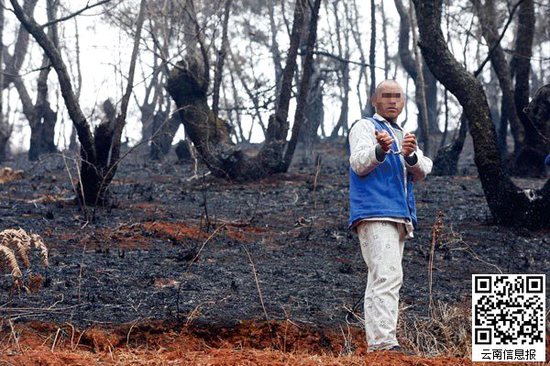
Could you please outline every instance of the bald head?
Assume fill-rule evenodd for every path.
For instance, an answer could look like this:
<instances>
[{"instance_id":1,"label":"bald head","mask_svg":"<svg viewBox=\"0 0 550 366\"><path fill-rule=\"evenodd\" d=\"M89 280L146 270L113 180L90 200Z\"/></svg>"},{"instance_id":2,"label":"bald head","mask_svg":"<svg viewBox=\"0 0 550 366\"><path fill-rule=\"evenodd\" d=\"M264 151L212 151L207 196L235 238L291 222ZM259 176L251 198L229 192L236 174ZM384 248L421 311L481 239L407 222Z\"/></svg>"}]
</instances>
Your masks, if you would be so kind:
<instances>
[{"instance_id":1,"label":"bald head","mask_svg":"<svg viewBox=\"0 0 550 366\"><path fill-rule=\"evenodd\" d=\"M387 89L394 89L398 88L399 90L403 91L399 83L395 80L391 79L388 79L383 81L378 84L375 90L375 95L378 94Z\"/></svg>"},{"instance_id":2,"label":"bald head","mask_svg":"<svg viewBox=\"0 0 550 366\"><path fill-rule=\"evenodd\" d=\"M402 87L394 80L384 80L376 87L375 92L372 98L372 103L377 113L389 121L396 122L397 118L402 111L404 104L404 95Z\"/></svg>"}]
</instances>

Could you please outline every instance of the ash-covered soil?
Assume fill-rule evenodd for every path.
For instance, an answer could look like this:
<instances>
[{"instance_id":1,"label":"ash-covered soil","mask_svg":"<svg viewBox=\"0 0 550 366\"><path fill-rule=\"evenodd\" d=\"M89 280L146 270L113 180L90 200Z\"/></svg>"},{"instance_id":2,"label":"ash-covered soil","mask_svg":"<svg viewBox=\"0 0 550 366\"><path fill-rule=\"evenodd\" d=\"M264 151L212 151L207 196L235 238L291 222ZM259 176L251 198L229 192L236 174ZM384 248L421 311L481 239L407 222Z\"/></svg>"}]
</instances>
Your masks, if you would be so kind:
<instances>
[{"instance_id":1,"label":"ash-covered soil","mask_svg":"<svg viewBox=\"0 0 550 366\"><path fill-rule=\"evenodd\" d=\"M171 155L163 164L147 161L145 151L134 150L121 164L111 188L113 203L107 208L82 208L70 200L77 175L75 162L58 154L45 156L37 164L20 157L5 164L25 171L25 178L1 185L0 229L21 227L41 235L50 250L50 267L41 268L37 252L33 254L31 272L42 275L43 281L34 281L35 292L16 291L7 270L0 279L0 317L18 320L43 320L85 327L95 324L117 324L148 319L178 319L190 324L225 326L236 324L243 320L291 320L295 323L339 329L345 322L350 309L361 301L366 283L367 269L362 259L357 238L347 229L348 211L348 164L344 145L324 143L316 148L321 160L319 166L301 164L301 153L297 152L291 171L253 183L234 183L204 175L206 169L199 165L199 178L189 180L194 174L193 163L177 164ZM468 304L471 292L471 275L475 273L550 273L550 238L547 231L531 231L493 225L471 156L467 154L461 161L461 175L454 177L430 177L415 187L419 220L415 239L406 242L404 256L405 282L400 294L407 311L425 317L428 306L428 266L433 225L441 211L443 227L436 241L433 274L432 299L455 304ZM517 182L524 188L542 187L544 180L526 179Z\"/></svg>"}]
</instances>

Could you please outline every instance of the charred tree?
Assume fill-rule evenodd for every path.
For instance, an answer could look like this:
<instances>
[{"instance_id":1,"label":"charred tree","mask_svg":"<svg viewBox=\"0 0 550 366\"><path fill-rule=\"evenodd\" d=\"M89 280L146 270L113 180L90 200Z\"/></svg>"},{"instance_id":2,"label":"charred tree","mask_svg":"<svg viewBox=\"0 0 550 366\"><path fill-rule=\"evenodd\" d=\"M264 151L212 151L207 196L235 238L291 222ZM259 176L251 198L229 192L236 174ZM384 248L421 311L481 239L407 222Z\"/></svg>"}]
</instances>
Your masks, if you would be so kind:
<instances>
[{"instance_id":1,"label":"charred tree","mask_svg":"<svg viewBox=\"0 0 550 366\"><path fill-rule=\"evenodd\" d=\"M449 50L441 29L441 1L428 1L414 0L415 8L418 15L418 22L420 33L420 46L425 59L435 77L451 92L455 95L462 106L469 124L469 130L474 143L475 161L488 206L496 222L503 225L533 227L550 227L550 218L548 214L550 207L550 179L541 190L521 190L514 184L504 170L497 145L496 132L490 117L490 112L486 97L481 83L460 64L456 60Z\"/></svg>"},{"instance_id":2,"label":"charred tree","mask_svg":"<svg viewBox=\"0 0 550 366\"><path fill-rule=\"evenodd\" d=\"M77 193L84 203L95 205L104 204L107 198L107 189L116 172L120 159L120 141L126 118L127 109L132 90L135 67L145 8L145 0L141 0L128 77L128 84L121 102L120 112L114 117L114 107L105 102L104 109L106 118L96 130L95 137L92 133L90 125L83 113L77 98L74 92L72 82L59 50L52 38L46 34L41 26L20 5L17 0L10 0L16 16L24 27L35 39L48 57L57 74L62 95L70 117L77 131L81 147L81 163L79 189Z\"/></svg>"},{"instance_id":3,"label":"charred tree","mask_svg":"<svg viewBox=\"0 0 550 366\"><path fill-rule=\"evenodd\" d=\"M172 71L167 84L167 89L175 102L188 135L202 159L211 171L213 175L236 180L250 180L259 179L271 174L286 171L292 157L297 139L309 88L303 85L309 86L310 68L306 67L302 76L297 108L291 139L288 143L286 139L289 130L288 111L291 96L292 82L296 68L296 62L302 30L305 8L309 3L305 0L296 1L290 41L290 46L281 81L281 91L278 97L276 111L270 118L266 133L266 139L258 155L248 159L239 148L230 140L230 127L227 122L215 116L208 105L207 98L209 79L208 55L202 42L198 42L201 47L201 53L189 53L185 59L179 62ZM315 40L317 19L320 0L316 0L311 18L309 35L304 64L311 62Z\"/></svg>"},{"instance_id":4,"label":"charred tree","mask_svg":"<svg viewBox=\"0 0 550 366\"><path fill-rule=\"evenodd\" d=\"M550 153L550 84L546 84L538 89L530 103L525 109L525 114L541 136L540 137L546 144L542 160L544 161L545 157ZM540 155L533 157L536 159L541 159Z\"/></svg>"},{"instance_id":5,"label":"charred tree","mask_svg":"<svg viewBox=\"0 0 550 366\"><path fill-rule=\"evenodd\" d=\"M169 153L172 142L181 122L178 112L170 113L167 111L160 110L154 115L152 127L153 134L151 140L150 158L153 160L161 160Z\"/></svg>"},{"instance_id":6,"label":"charred tree","mask_svg":"<svg viewBox=\"0 0 550 366\"><path fill-rule=\"evenodd\" d=\"M142 130L142 141L147 141L152 138L155 112L156 108L157 108L159 99L162 92L162 86L159 80L160 68L157 64L157 58L155 55L154 60L154 68L151 80L145 89L145 94L141 103L137 103L141 114Z\"/></svg>"},{"instance_id":7,"label":"charred tree","mask_svg":"<svg viewBox=\"0 0 550 366\"><path fill-rule=\"evenodd\" d=\"M515 162L515 166L514 173L523 177L542 177L545 173L545 167L543 163L543 159L548 152L548 136L544 135L545 126L537 125L529 119L524 110L529 103L530 87L530 81L532 48L534 36L534 29L536 21L533 0L525 0L519 5L518 16L518 26L516 38L515 52L511 62L512 66L512 71L515 77L514 101L521 123L525 130L525 138Z\"/></svg>"},{"instance_id":8,"label":"charred tree","mask_svg":"<svg viewBox=\"0 0 550 366\"><path fill-rule=\"evenodd\" d=\"M410 20L409 11L404 4L402 0L394 0L400 18L398 48L398 51L401 62L408 75L412 78L415 84L416 90L419 90L418 79L418 72L416 66L416 61L410 48L411 18ZM430 134L439 133L437 114L437 81L425 63L423 63L422 74L424 80L426 104L428 112L427 122ZM419 137L425 136L422 130L422 123L423 115L422 98L414 98L417 105L418 113L418 129L417 133Z\"/></svg>"},{"instance_id":9,"label":"charred tree","mask_svg":"<svg viewBox=\"0 0 550 366\"><path fill-rule=\"evenodd\" d=\"M313 164L313 146L319 139L317 132L324 119L323 88L322 90L323 78L316 65L312 65L314 68L310 85L310 89L307 102L305 108L305 116L304 130L300 133L299 138L304 144L304 155L303 162L306 164Z\"/></svg>"},{"instance_id":10,"label":"charred tree","mask_svg":"<svg viewBox=\"0 0 550 366\"><path fill-rule=\"evenodd\" d=\"M21 67L26 56L29 43L29 34L21 24L18 30L14 48L14 52L12 56L2 42L1 46L2 48L0 67L5 65L4 71L2 72L0 86L2 91L10 86L12 82L16 83L16 89L19 91L18 85L23 87L24 94L22 98L27 95L27 103L23 103L23 112L31 122L34 108L31 100L19 75ZM0 123L0 150L1 160L5 159L5 155L9 138L11 134L11 126L4 120L4 116L0 115L1 120ZM38 0L26 0L22 7L28 12L32 14ZM51 141L53 145L53 134Z\"/></svg>"},{"instance_id":11,"label":"charred tree","mask_svg":"<svg viewBox=\"0 0 550 366\"><path fill-rule=\"evenodd\" d=\"M4 118L3 87L2 87L4 80L4 72L0 72L0 162L3 162L6 158L7 143L11 134L11 130L9 126L6 122ZM0 0L0 70L3 65L3 55L4 47L3 42L4 20L4 5L3 0Z\"/></svg>"}]
</instances>

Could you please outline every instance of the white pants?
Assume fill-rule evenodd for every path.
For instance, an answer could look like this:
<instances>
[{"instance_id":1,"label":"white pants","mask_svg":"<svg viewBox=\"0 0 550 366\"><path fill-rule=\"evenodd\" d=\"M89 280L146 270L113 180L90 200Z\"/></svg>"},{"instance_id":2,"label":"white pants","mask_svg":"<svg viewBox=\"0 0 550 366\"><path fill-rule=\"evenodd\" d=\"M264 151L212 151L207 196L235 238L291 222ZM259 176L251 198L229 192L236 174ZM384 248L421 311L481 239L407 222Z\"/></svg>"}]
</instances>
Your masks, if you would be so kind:
<instances>
[{"instance_id":1,"label":"white pants","mask_svg":"<svg viewBox=\"0 0 550 366\"><path fill-rule=\"evenodd\" d=\"M367 335L368 351L387 349L397 345L396 331L398 315L399 293L403 280L402 259L406 232L404 224L387 221L362 221L357 228L362 254L368 268L368 276L364 302L366 337Z\"/></svg>"}]
</instances>

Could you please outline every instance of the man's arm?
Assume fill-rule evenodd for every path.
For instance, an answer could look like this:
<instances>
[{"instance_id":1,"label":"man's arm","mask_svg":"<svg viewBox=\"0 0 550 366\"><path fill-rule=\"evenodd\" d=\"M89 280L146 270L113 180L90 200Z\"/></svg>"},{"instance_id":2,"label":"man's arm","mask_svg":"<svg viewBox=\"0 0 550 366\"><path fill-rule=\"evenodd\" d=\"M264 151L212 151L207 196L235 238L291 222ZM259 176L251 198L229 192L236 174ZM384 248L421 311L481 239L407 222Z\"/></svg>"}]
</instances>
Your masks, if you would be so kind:
<instances>
[{"instance_id":1,"label":"man's arm","mask_svg":"<svg viewBox=\"0 0 550 366\"><path fill-rule=\"evenodd\" d=\"M350 153L349 163L352 169L357 175L364 176L368 174L385 160L385 154L377 142L374 125L369 120L359 120L352 128L349 133Z\"/></svg>"}]
</instances>

